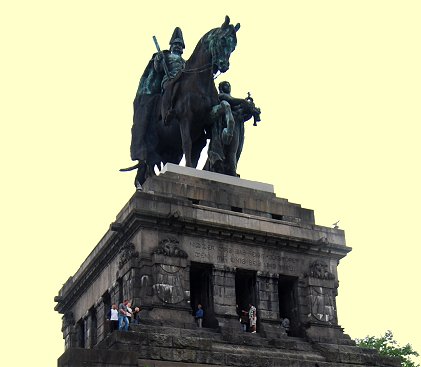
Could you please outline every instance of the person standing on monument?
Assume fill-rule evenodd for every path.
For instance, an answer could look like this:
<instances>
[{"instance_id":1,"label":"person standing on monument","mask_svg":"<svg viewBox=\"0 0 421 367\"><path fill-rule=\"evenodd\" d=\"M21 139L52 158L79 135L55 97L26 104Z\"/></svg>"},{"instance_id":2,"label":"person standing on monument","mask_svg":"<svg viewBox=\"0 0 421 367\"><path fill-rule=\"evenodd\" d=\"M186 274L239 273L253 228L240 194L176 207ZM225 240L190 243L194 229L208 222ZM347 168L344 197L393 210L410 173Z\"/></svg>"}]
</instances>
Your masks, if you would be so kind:
<instances>
[{"instance_id":1,"label":"person standing on monument","mask_svg":"<svg viewBox=\"0 0 421 367\"><path fill-rule=\"evenodd\" d=\"M256 307L251 304L249 304L249 312L250 328L250 332L252 333L256 333L257 314L255 313L257 312Z\"/></svg>"},{"instance_id":2,"label":"person standing on monument","mask_svg":"<svg viewBox=\"0 0 421 367\"><path fill-rule=\"evenodd\" d=\"M123 302L119 304L118 315L118 330L121 330L128 331L129 323L129 321L127 315L127 305L129 302L128 300L124 300Z\"/></svg>"},{"instance_id":3,"label":"person standing on monument","mask_svg":"<svg viewBox=\"0 0 421 367\"><path fill-rule=\"evenodd\" d=\"M181 29L176 26L170 41L170 49L155 53L153 55L141 77L135 98L133 104L134 111L130 152L132 161L139 161L139 170L135 182L137 189L143 182L145 172L140 171L141 165L144 170L144 163L149 162L158 163L159 158L155 156L154 150L157 143L157 138L154 125L158 123L161 115L164 120L167 116L171 116L172 96L172 84L168 82L175 78L180 71L185 68L185 61L182 56L185 46ZM168 85L168 92L164 93L167 88Z\"/></svg>"},{"instance_id":4,"label":"person standing on monument","mask_svg":"<svg viewBox=\"0 0 421 367\"><path fill-rule=\"evenodd\" d=\"M131 306L132 304L130 300L127 304L127 317L129 322L129 326L132 321L133 310L132 310Z\"/></svg>"},{"instance_id":5,"label":"person standing on monument","mask_svg":"<svg viewBox=\"0 0 421 367\"><path fill-rule=\"evenodd\" d=\"M107 318L110 322L110 332L114 332L113 331L118 329L118 314L117 305L115 304L113 304L109 312L108 313Z\"/></svg>"},{"instance_id":6,"label":"person standing on monument","mask_svg":"<svg viewBox=\"0 0 421 367\"><path fill-rule=\"evenodd\" d=\"M133 314L132 321L132 323L136 324L140 324L140 314L141 308L139 307L135 307Z\"/></svg>"},{"instance_id":7,"label":"person standing on monument","mask_svg":"<svg viewBox=\"0 0 421 367\"><path fill-rule=\"evenodd\" d=\"M197 323L198 327L201 328L202 328L202 324L204 315L204 312L202 308L202 305L199 303L197 307L196 314L195 312L195 316Z\"/></svg>"}]
</instances>

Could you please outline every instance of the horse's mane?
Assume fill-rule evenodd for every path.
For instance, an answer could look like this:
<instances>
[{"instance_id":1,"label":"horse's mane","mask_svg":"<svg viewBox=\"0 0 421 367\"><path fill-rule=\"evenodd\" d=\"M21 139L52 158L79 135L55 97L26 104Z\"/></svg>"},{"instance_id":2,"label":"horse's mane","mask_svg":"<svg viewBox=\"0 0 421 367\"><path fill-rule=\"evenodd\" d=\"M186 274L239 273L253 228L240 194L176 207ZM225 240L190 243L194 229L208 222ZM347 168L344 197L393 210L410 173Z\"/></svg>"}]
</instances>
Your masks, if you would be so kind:
<instances>
[{"instance_id":1,"label":"horse's mane","mask_svg":"<svg viewBox=\"0 0 421 367\"><path fill-rule=\"evenodd\" d=\"M203 49L207 53L209 53L210 45L214 38L213 36L218 33L223 33L219 36L222 37L228 35L230 32L234 37L236 41L236 33L234 29L234 26L230 24L225 29L220 27L212 29L206 33L201 38L198 42L191 56L187 61L188 63L194 62L199 56Z\"/></svg>"},{"instance_id":2,"label":"horse's mane","mask_svg":"<svg viewBox=\"0 0 421 367\"><path fill-rule=\"evenodd\" d=\"M208 52L209 48L209 43L212 37L211 36L220 28L216 28L209 31L203 36L200 39L196 45L194 50L193 51L193 52L187 61L187 63L191 63L196 61L196 60L203 51Z\"/></svg>"}]
</instances>

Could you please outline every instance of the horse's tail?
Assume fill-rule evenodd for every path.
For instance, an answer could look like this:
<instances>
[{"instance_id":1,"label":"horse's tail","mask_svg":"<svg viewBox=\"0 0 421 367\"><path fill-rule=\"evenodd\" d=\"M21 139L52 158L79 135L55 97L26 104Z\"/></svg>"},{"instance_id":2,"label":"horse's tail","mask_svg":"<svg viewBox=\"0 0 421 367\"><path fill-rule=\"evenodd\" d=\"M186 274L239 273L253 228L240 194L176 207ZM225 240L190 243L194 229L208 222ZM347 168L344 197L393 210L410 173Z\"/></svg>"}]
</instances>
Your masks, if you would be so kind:
<instances>
[{"instance_id":1,"label":"horse's tail","mask_svg":"<svg viewBox=\"0 0 421 367\"><path fill-rule=\"evenodd\" d=\"M144 164L145 164L144 162L140 162L135 165L130 167L120 169L119 171L122 172L126 172L134 170L139 168Z\"/></svg>"}]
</instances>

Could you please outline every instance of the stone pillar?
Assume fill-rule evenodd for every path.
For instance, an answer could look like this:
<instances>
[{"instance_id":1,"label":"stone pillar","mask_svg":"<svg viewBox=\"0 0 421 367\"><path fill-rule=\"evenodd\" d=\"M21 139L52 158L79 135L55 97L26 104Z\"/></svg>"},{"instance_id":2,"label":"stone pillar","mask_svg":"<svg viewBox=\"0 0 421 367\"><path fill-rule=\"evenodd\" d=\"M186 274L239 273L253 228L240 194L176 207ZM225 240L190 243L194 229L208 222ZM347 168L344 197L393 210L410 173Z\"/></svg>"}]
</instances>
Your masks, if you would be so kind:
<instances>
[{"instance_id":1,"label":"stone pillar","mask_svg":"<svg viewBox=\"0 0 421 367\"><path fill-rule=\"evenodd\" d=\"M104 299L101 296L97 301L94 307L95 308L97 324L97 332L96 330L97 336L97 343L98 343L104 339L109 329L108 325L106 321L106 313L109 311L105 309Z\"/></svg>"},{"instance_id":2,"label":"stone pillar","mask_svg":"<svg viewBox=\"0 0 421 367\"><path fill-rule=\"evenodd\" d=\"M110 297L111 301L111 304L117 304L117 307L122 300L119 299L120 291L120 285L118 281L116 281L109 290Z\"/></svg>"},{"instance_id":3,"label":"stone pillar","mask_svg":"<svg viewBox=\"0 0 421 367\"><path fill-rule=\"evenodd\" d=\"M238 316L236 312L235 276L235 270L236 269L220 265L214 265L212 274L213 282L212 280L213 287L214 309L215 316L221 329L226 328L234 328L237 332L239 328L238 321Z\"/></svg>"},{"instance_id":4,"label":"stone pillar","mask_svg":"<svg viewBox=\"0 0 421 367\"><path fill-rule=\"evenodd\" d=\"M278 283L279 274L273 274L271 273L258 271L256 280L257 292L257 305L256 303L258 321L257 324L257 331L266 337L279 337L282 335L286 335L285 330L280 327L279 310Z\"/></svg>"},{"instance_id":5,"label":"stone pillar","mask_svg":"<svg viewBox=\"0 0 421 367\"><path fill-rule=\"evenodd\" d=\"M72 312L67 312L63 315L62 320L62 327L61 331L63 332L63 338L65 341L65 350L69 349L70 348L77 347L77 339L74 316Z\"/></svg>"},{"instance_id":6,"label":"stone pillar","mask_svg":"<svg viewBox=\"0 0 421 367\"><path fill-rule=\"evenodd\" d=\"M310 309L309 294L308 282L303 278L298 279L297 296L298 320L299 321L298 332L299 336L304 336L305 334L304 330L309 320Z\"/></svg>"},{"instance_id":7,"label":"stone pillar","mask_svg":"<svg viewBox=\"0 0 421 367\"><path fill-rule=\"evenodd\" d=\"M134 295L133 300L134 306L141 306L143 310L147 310L151 309L153 302L153 267L148 260L146 265L144 260L142 262L141 267L134 269L134 278L133 291ZM141 314L144 315L144 312Z\"/></svg>"},{"instance_id":8,"label":"stone pillar","mask_svg":"<svg viewBox=\"0 0 421 367\"><path fill-rule=\"evenodd\" d=\"M134 274L134 269L131 269L126 272L122 278L123 300L127 299L128 300L133 300L133 296L134 296L133 292Z\"/></svg>"},{"instance_id":9,"label":"stone pillar","mask_svg":"<svg viewBox=\"0 0 421 367\"><path fill-rule=\"evenodd\" d=\"M133 301L132 305L134 305L135 292L134 291L136 281L135 274L136 276L135 269L139 264L139 253L133 243L126 243L119 249L118 266L118 272L117 276L120 280L120 294L122 298L120 301L127 299Z\"/></svg>"},{"instance_id":10,"label":"stone pillar","mask_svg":"<svg viewBox=\"0 0 421 367\"><path fill-rule=\"evenodd\" d=\"M84 338L83 343L85 348L87 349L91 348L90 342L91 338L91 319L89 311L87 311L85 315L83 317L83 327L84 331L83 334Z\"/></svg>"}]
</instances>

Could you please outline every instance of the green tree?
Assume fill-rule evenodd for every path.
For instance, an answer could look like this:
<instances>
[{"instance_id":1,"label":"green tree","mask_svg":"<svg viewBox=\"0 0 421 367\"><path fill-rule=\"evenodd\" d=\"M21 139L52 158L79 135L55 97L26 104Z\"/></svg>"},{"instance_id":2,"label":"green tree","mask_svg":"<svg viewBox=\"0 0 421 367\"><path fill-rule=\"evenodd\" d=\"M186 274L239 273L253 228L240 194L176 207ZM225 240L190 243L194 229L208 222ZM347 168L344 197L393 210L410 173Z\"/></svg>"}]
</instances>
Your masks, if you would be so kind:
<instances>
[{"instance_id":1,"label":"green tree","mask_svg":"<svg viewBox=\"0 0 421 367\"><path fill-rule=\"evenodd\" d=\"M414 363L411 359L411 357L418 357L419 355L412 347L409 343L402 347L393 339L393 334L389 329L384 335L379 337L367 336L363 339L356 339L356 344L361 347L369 348L378 350L381 355L398 357L400 359L402 367L420 367L420 365Z\"/></svg>"}]
</instances>

